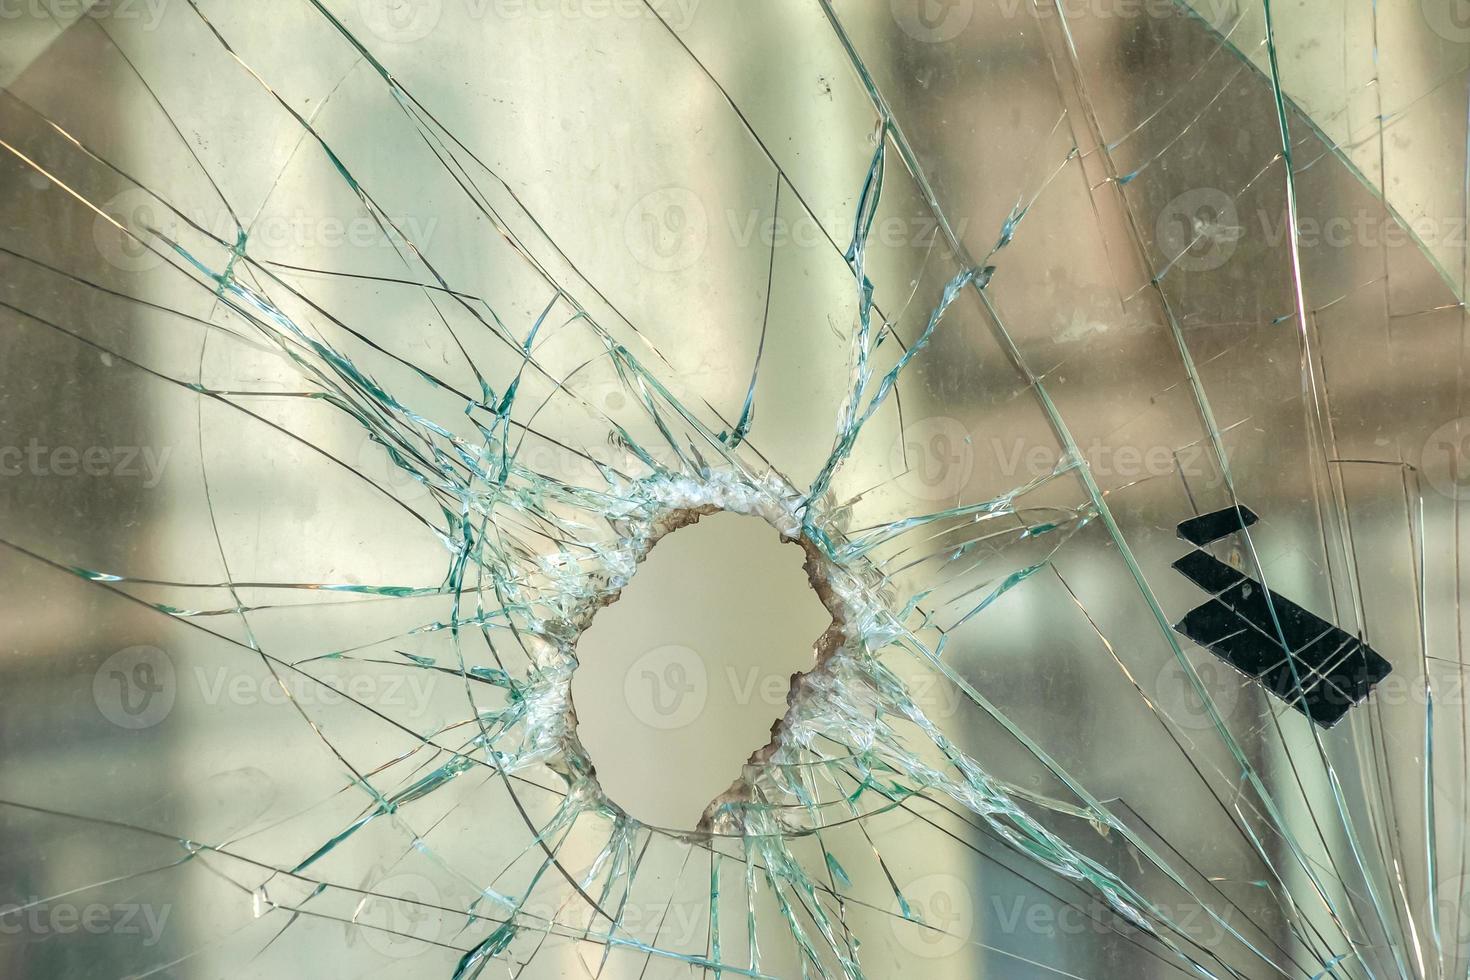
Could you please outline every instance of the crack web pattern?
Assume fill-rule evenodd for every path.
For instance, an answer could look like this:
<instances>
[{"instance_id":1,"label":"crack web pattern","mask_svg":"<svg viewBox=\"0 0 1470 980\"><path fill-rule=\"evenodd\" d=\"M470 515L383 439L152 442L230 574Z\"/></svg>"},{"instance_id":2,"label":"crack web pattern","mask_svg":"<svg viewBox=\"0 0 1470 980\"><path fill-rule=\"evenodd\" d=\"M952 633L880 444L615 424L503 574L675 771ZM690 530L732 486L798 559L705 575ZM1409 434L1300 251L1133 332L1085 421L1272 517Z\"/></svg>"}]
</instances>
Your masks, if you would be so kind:
<instances>
[{"instance_id":1,"label":"crack web pattern","mask_svg":"<svg viewBox=\"0 0 1470 980\"><path fill-rule=\"evenodd\" d=\"M1464 171L1468 36L1440 9L1283 11L1266 4L715 2L505 4L427 0L114 1L67 12L49 5L10 19L0 103L5 439L4 572L10 594L0 821L17 846L0 876L0 960L14 976L811 977L1465 977L1470 967L1462 588L1464 269ZM832 622L815 668L794 683L779 732L691 834L643 826L606 798L578 736L569 695L579 635L668 530L715 509L757 516L802 545ZM1262 608L1203 647L1175 626L1206 598L1178 572L1187 538ZM1370 643L1392 666L1329 727L1292 702L1344 681L1348 651ZM1220 649L1249 642L1281 683L1264 686ZM1237 514L1209 540L1185 529Z\"/></svg>"}]
</instances>

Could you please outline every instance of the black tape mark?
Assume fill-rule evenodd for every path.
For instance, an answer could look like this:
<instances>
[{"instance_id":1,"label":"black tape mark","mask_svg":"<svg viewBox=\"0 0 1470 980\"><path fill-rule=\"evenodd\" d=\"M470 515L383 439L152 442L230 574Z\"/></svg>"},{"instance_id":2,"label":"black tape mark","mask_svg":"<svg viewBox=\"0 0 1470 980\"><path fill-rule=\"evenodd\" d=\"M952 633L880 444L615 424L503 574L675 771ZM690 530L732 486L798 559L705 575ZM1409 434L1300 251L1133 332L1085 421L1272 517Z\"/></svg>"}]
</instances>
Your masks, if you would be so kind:
<instances>
[{"instance_id":1,"label":"black tape mark","mask_svg":"<svg viewBox=\"0 0 1470 980\"><path fill-rule=\"evenodd\" d=\"M1325 729L1334 726L1351 708L1365 700L1373 687L1393 670L1391 664L1362 641L1198 548L1174 562L1173 567L1215 598L1191 610L1174 628L1241 672L1262 682L1269 691ZM1256 523L1259 517L1242 505L1193 518L1178 525L1179 536L1197 545L1208 543Z\"/></svg>"}]
</instances>

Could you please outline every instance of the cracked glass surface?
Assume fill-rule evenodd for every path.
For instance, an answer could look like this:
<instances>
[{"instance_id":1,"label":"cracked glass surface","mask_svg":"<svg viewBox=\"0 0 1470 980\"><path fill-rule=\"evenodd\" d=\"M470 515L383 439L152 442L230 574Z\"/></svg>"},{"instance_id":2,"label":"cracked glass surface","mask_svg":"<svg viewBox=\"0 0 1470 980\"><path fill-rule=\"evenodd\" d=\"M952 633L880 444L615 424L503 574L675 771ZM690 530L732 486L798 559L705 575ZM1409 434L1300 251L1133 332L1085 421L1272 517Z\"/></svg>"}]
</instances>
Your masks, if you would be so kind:
<instances>
[{"instance_id":1,"label":"cracked glass surface","mask_svg":"<svg viewBox=\"0 0 1470 980\"><path fill-rule=\"evenodd\" d=\"M0 0L0 951L6 977L1029 977L1446 978L1470 972L1463 517L1470 489L1465 317L1470 18L1462 0L1299 3L1133 0ZM732 686L771 691L769 743L735 741L736 771L699 774L720 790L686 826L644 825L600 783L593 760L636 744L592 744L573 709L580 645L660 540L721 511L800 548L819 636L763 603L703 623L727 642L758 620L805 670ZM685 733L705 708L682 697L726 682L694 634L654 636L629 676L587 694L650 728Z\"/></svg>"}]
</instances>

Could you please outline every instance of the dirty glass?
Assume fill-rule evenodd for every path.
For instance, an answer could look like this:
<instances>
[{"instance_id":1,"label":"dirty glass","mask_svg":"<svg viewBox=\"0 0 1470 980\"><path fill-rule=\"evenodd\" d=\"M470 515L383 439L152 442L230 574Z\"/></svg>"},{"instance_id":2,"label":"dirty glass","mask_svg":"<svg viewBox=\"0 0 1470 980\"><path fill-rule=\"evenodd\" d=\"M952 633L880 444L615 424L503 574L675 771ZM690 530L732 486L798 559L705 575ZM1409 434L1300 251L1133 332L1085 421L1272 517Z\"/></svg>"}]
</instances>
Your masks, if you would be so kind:
<instances>
[{"instance_id":1,"label":"dirty glass","mask_svg":"<svg viewBox=\"0 0 1470 980\"><path fill-rule=\"evenodd\" d=\"M305 0L0 0L0 972L7 977L816 978L976 977L1465 978L1470 963L1464 583L1470 468L1465 309L1470 7L1453 0ZM754 730L722 728L725 703L760 707ZM699 633L734 649L728 672L707 658ZM780 554L780 575L741 544L759 538ZM646 788L611 790L620 755ZM703 801L676 814L661 801L676 789Z\"/></svg>"}]
</instances>

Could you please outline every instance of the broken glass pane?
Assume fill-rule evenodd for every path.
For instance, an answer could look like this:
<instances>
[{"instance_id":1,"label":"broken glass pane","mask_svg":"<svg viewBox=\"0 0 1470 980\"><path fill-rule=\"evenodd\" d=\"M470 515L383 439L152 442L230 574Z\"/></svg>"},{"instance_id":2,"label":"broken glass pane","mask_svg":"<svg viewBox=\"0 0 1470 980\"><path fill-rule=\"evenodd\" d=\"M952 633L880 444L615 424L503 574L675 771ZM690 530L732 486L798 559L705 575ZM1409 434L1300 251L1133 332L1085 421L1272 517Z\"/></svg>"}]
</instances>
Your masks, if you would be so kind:
<instances>
[{"instance_id":1,"label":"broken glass pane","mask_svg":"<svg viewBox=\"0 0 1470 980\"><path fill-rule=\"evenodd\" d=\"M1465 977L1470 960L1463 516L1470 489L1465 320L1470 21L1460 0L1283 6L1240 0L0 0L0 555L5 625L0 692L0 959L6 976L267 977Z\"/></svg>"}]
</instances>

